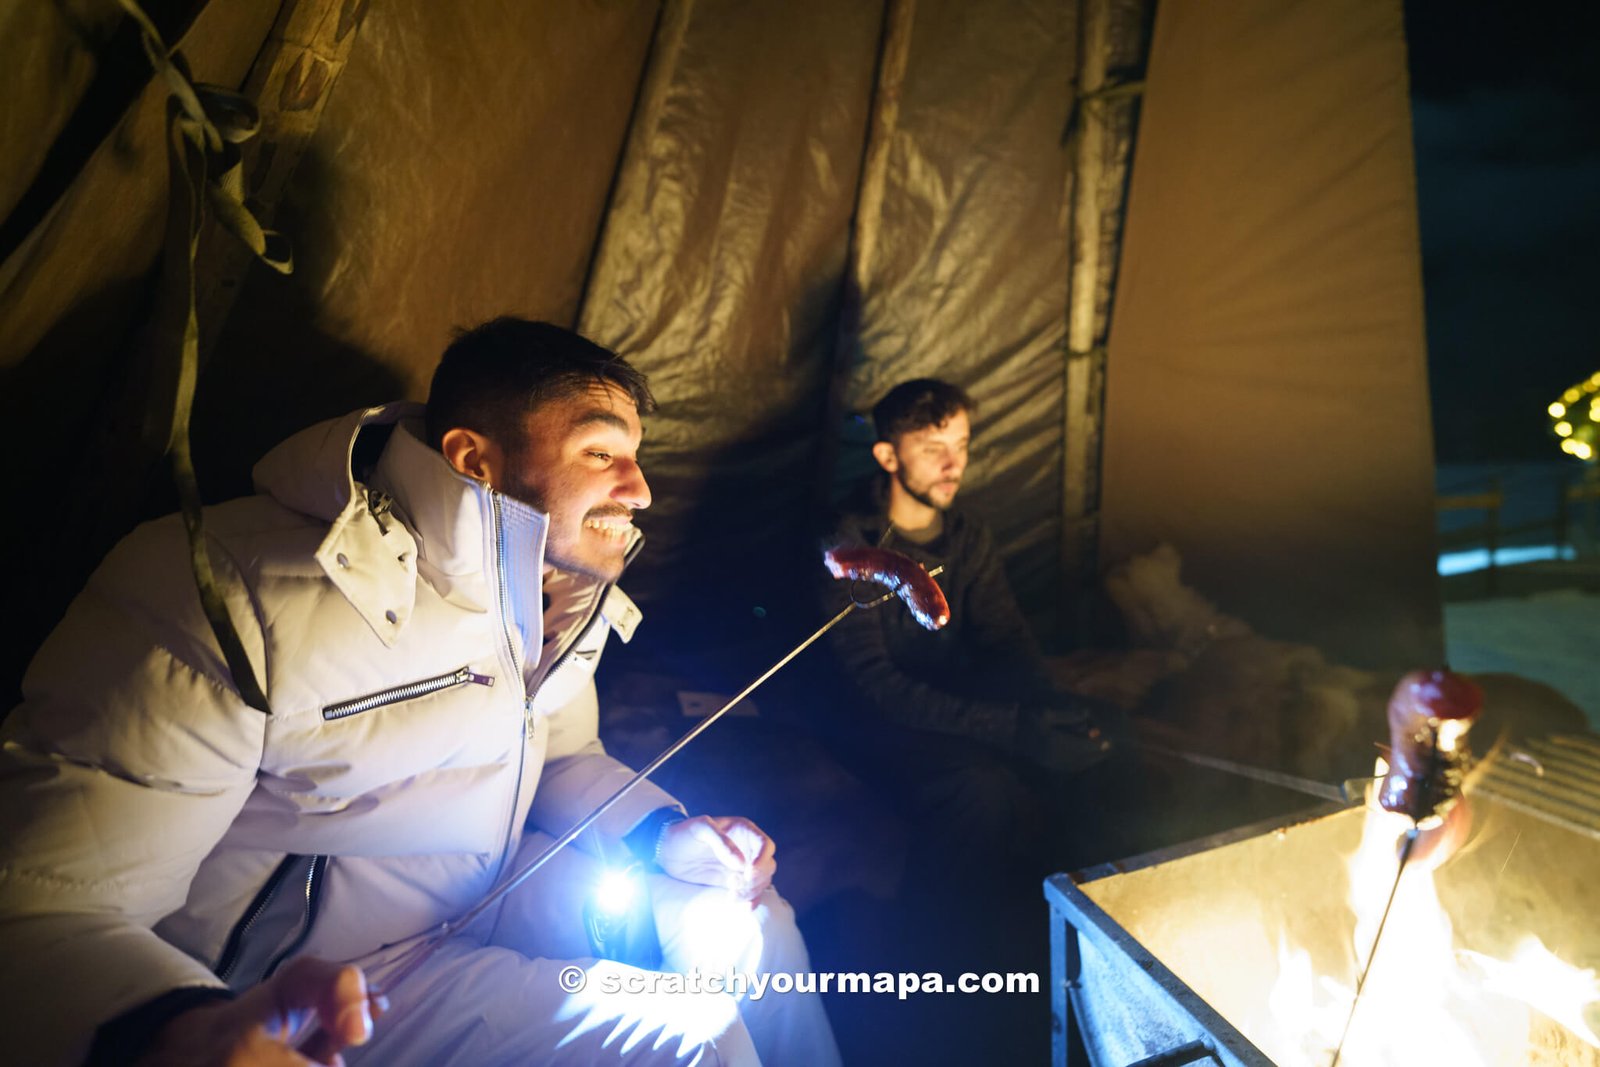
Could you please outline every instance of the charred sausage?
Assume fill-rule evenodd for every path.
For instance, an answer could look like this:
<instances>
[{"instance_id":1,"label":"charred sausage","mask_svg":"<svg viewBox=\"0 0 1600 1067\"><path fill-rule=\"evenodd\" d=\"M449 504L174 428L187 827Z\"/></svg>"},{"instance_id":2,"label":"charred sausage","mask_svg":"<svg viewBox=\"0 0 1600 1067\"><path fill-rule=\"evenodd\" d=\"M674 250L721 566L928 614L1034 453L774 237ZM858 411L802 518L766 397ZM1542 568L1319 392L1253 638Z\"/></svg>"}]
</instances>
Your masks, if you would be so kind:
<instances>
[{"instance_id":1,"label":"charred sausage","mask_svg":"<svg viewBox=\"0 0 1600 1067\"><path fill-rule=\"evenodd\" d=\"M919 563L907 556L887 549L861 546L842 546L825 550L824 563L835 579L867 580L879 584L900 597L918 623L928 630L938 630L945 626L950 619L948 602L938 584Z\"/></svg>"},{"instance_id":2,"label":"charred sausage","mask_svg":"<svg viewBox=\"0 0 1600 1067\"><path fill-rule=\"evenodd\" d=\"M1470 813L1462 794L1462 783L1472 763L1466 737L1482 708L1482 693L1474 683L1447 670L1414 671L1401 678L1388 703L1390 737L1389 770L1380 787L1378 800L1382 808L1411 817L1422 832L1413 850L1415 859L1442 862L1462 844L1470 827Z\"/></svg>"}]
</instances>

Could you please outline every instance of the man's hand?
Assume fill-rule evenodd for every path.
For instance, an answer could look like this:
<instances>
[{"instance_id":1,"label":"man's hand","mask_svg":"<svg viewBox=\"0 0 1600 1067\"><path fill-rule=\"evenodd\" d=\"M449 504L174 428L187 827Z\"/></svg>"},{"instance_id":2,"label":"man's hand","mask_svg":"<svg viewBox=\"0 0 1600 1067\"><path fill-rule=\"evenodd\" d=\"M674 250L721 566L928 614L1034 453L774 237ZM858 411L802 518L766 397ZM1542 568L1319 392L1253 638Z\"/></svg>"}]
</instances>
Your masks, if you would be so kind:
<instances>
[{"instance_id":1,"label":"man's hand","mask_svg":"<svg viewBox=\"0 0 1600 1067\"><path fill-rule=\"evenodd\" d=\"M668 875L685 882L725 887L742 899L754 903L770 884L776 868L775 846L772 840L751 821L738 817L698 816L671 824L664 831L658 855L658 863Z\"/></svg>"},{"instance_id":2,"label":"man's hand","mask_svg":"<svg viewBox=\"0 0 1600 1067\"><path fill-rule=\"evenodd\" d=\"M1050 771L1071 774L1088 768L1108 757L1114 745L1099 717L1091 712L1086 701L1074 701L1066 704L1025 709L1018 733L1018 754Z\"/></svg>"},{"instance_id":3,"label":"man's hand","mask_svg":"<svg viewBox=\"0 0 1600 1067\"><path fill-rule=\"evenodd\" d=\"M387 1001L370 995L361 969L305 957L290 962L271 978L249 990L237 1000L195 1008L174 1017L162 1027L148 1052L138 1062L139 1067L299 1067L313 1063L333 1065L343 1064L339 1049L366 1042ZM316 1030L295 1050L288 1043L314 1015L317 1022Z\"/></svg>"}]
</instances>

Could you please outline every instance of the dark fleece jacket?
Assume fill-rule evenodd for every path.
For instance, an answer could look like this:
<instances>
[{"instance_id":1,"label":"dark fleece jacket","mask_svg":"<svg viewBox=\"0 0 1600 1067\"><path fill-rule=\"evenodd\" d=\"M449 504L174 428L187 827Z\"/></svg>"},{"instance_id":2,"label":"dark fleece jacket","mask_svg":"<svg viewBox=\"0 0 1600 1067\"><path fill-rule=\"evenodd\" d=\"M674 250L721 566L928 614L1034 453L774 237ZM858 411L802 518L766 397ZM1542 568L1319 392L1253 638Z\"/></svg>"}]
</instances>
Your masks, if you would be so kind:
<instances>
[{"instance_id":1,"label":"dark fleece jacket","mask_svg":"<svg viewBox=\"0 0 1600 1067\"><path fill-rule=\"evenodd\" d=\"M942 534L927 545L915 545L894 531L884 538L888 523L880 489L857 497L857 508L842 515L835 526L833 544L878 545L906 554L928 568L945 567L937 579L950 604L951 622L938 632L925 631L896 600L850 615L831 632L833 652L863 710L897 726L971 738L1005 749L1014 745L1020 717L1029 707L1051 703L1055 694L1042 664L1040 651L1018 607L986 524L956 507L945 512ZM836 581L827 588L830 613L840 611L850 600L853 583L863 601L883 593L882 586Z\"/></svg>"}]
</instances>

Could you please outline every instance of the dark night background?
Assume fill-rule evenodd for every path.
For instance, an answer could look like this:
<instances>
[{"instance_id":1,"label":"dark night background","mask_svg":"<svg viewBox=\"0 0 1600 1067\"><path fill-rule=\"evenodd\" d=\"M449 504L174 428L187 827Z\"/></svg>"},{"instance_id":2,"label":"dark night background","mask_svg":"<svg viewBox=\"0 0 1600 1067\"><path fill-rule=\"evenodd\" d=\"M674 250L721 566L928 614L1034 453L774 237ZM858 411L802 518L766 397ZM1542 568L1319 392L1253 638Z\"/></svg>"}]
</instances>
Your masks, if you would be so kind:
<instances>
[{"instance_id":1,"label":"dark night background","mask_svg":"<svg viewBox=\"0 0 1600 1067\"><path fill-rule=\"evenodd\" d=\"M1414 128L1435 439L1439 463L1561 461L1543 408L1564 389L1600 368L1600 206L1600 5L1590 3L1516 4L1466 0L1409 0L1404 6L1411 64Z\"/></svg>"}]
</instances>

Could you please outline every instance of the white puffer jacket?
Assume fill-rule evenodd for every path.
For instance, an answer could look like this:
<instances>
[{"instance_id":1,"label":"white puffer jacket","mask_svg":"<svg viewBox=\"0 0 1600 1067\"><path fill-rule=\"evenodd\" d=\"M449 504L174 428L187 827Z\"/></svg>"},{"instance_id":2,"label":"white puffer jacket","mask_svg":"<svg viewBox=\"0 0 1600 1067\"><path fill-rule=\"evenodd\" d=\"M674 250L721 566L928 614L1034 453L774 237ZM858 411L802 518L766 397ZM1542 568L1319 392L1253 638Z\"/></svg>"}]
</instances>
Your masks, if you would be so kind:
<instances>
[{"instance_id":1,"label":"white puffer jacket","mask_svg":"<svg viewBox=\"0 0 1600 1067\"><path fill-rule=\"evenodd\" d=\"M200 609L177 516L142 525L112 551L33 661L24 683L24 703L6 720L0 767L0 995L11 1062L50 1063L80 1057L98 1024L179 985L249 985L290 952L362 960L462 912L493 884L526 824L559 834L632 775L600 749L592 672L611 628L628 637L639 615L621 591L562 575L541 593L545 516L457 474L399 422L420 412L413 404L362 410L295 435L256 468L258 495L207 510L213 562L228 591L228 608L270 701L270 717L242 703ZM649 811L675 802L647 782L604 818L585 847L609 847ZM357 481L351 459L386 432L390 436L368 485Z\"/></svg>"}]
</instances>

